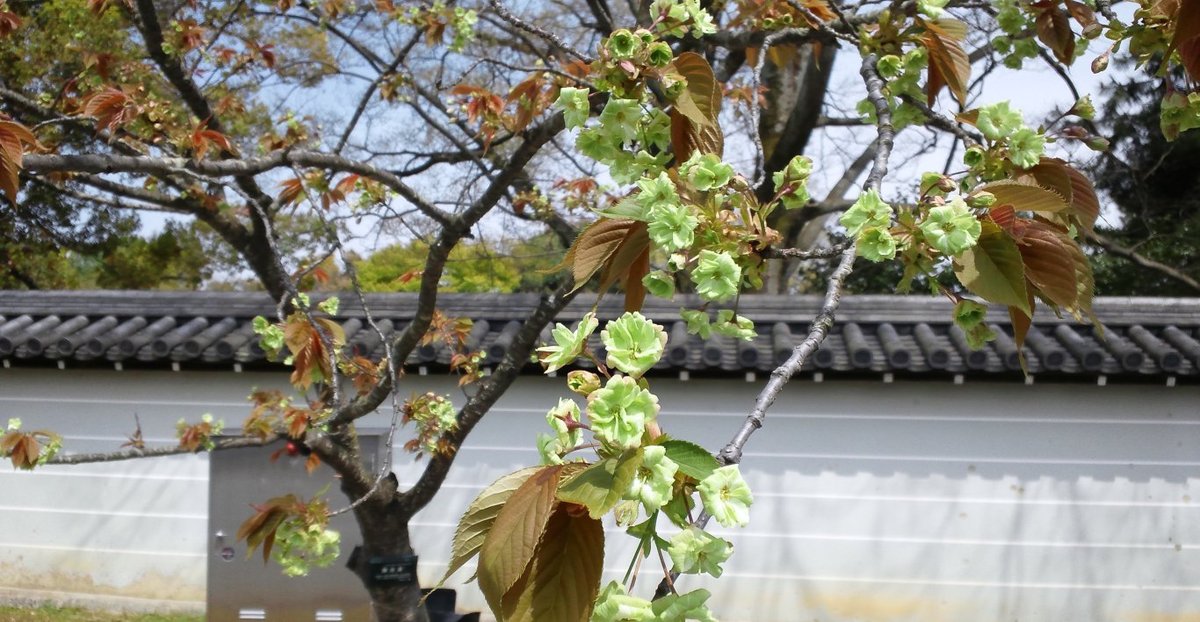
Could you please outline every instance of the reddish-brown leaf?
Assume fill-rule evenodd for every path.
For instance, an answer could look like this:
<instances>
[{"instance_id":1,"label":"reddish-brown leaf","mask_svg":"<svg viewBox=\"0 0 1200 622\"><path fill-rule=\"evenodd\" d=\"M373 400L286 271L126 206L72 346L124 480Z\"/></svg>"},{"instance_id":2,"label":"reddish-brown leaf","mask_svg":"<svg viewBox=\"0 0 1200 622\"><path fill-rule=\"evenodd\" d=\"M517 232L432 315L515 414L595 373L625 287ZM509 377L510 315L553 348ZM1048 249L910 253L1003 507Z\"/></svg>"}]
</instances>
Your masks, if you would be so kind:
<instances>
[{"instance_id":1,"label":"reddish-brown leaf","mask_svg":"<svg viewBox=\"0 0 1200 622\"><path fill-rule=\"evenodd\" d=\"M0 120L0 190L15 204L19 183L19 174L22 165L24 152L31 148L39 148L40 146L33 134L25 126L13 121Z\"/></svg>"},{"instance_id":2,"label":"reddish-brown leaf","mask_svg":"<svg viewBox=\"0 0 1200 622\"><path fill-rule=\"evenodd\" d=\"M1070 18L1066 11L1059 7L1055 6L1041 10L1036 19L1036 29L1038 38L1052 50L1057 60L1064 65L1070 65L1074 58L1075 46L1075 36L1070 27Z\"/></svg>"},{"instance_id":3,"label":"reddish-brown leaf","mask_svg":"<svg viewBox=\"0 0 1200 622\"><path fill-rule=\"evenodd\" d=\"M22 22L16 14L10 11L4 10L0 10L0 38L6 37L19 28Z\"/></svg>"},{"instance_id":4,"label":"reddish-brown leaf","mask_svg":"<svg viewBox=\"0 0 1200 622\"><path fill-rule=\"evenodd\" d=\"M112 131L132 121L137 116L137 107L128 95L120 89L113 87L107 87L92 94L84 101L82 110L84 115L96 118L97 130L105 130Z\"/></svg>"},{"instance_id":5,"label":"reddish-brown leaf","mask_svg":"<svg viewBox=\"0 0 1200 622\"><path fill-rule=\"evenodd\" d=\"M633 220L601 218L583 230L565 257L562 264L571 266L575 282L575 291L584 286L591 277L601 270L618 250L639 223L644 231L645 224Z\"/></svg>"},{"instance_id":6,"label":"reddish-brown leaf","mask_svg":"<svg viewBox=\"0 0 1200 622\"><path fill-rule=\"evenodd\" d=\"M13 430L0 437L0 454L7 455L14 468L25 470L33 469L36 465L40 451L40 446L33 433L29 433Z\"/></svg>"},{"instance_id":7,"label":"reddish-brown leaf","mask_svg":"<svg viewBox=\"0 0 1200 622\"><path fill-rule=\"evenodd\" d=\"M204 158L211 146L215 146L227 153L235 153L235 149L230 141L225 135L213 130L207 129L207 121L198 125L192 135L192 146L195 159L200 160Z\"/></svg>"},{"instance_id":8,"label":"reddish-brown leaf","mask_svg":"<svg viewBox=\"0 0 1200 622\"><path fill-rule=\"evenodd\" d=\"M1185 69L1194 81L1200 81L1200 0L1180 0L1178 10L1175 17L1175 25L1173 37L1167 53L1168 57L1172 51L1178 51Z\"/></svg>"},{"instance_id":9,"label":"reddish-brown leaf","mask_svg":"<svg viewBox=\"0 0 1200 622\"><path fill-rule=\"evenodd\" d=\"M919 37L923 45L927 48L929 56L929 66L927 86L927 100L929 105L933 105L941 89L947 86L958 101L965 105L970 73L970 61L961 44L966 38L967 27L963 22L948 18L943 18L935 21L920 20L926 32Z\"/></svg>"},{"instance_id":10,"label":"reddish-brown leaf","mask_svg":"<svg viewBox=\"0 0 1200 622\"><path fill-rule=\"evenodd\" d=\"M480 588L493 611L502 611L501 601L528 569L556 504L556 491L562 466L550 466L540 470L528 478L507 500L497 516L481 547L477 572Z\"/></svg>"},{"instance_id":11,"label":"reddish-brown leaf","mask_svg":"<svg viewBox=\"0 0 1200 622\"><path fill-rule=\"evenodd\" d=\"M1045 299L1057 307L1073 309L1078 297L1076 267L1075 259L1067 245L1070 240L1061 232L1051 225L1038 221L1032 221L1026 228L1018 246L1025 264L1025 274Z\"/></svg>"}]
</instances>

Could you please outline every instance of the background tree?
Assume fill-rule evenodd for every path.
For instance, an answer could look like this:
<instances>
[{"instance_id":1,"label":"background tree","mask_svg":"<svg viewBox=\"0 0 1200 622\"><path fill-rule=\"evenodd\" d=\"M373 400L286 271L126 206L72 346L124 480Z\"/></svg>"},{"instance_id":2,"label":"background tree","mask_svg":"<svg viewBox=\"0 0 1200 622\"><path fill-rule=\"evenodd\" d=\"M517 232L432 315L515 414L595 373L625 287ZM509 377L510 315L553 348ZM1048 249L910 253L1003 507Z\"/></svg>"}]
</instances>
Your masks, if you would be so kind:
<instances>
[{"instance_id":1,"label":"background tree","mask_svg":"<svg viewBox=\"0 0 1200 622\"><path fill-rule=\"evenodd\" d=\"M166 211L211 229L280 305L278 317L255 322L266 350L291 362L296 396L260 392L239 434L216 438L223 424L205 419L179 427L179 446L59 456L53 435L11 427L0 448L18 466L122 459L263 444L289 437L336 470L348 507L283 495L263 505L239 534L253 546L272 547L289 572L330 556L330 512L353 512L364 537L362 559L412 552L408 523L437 493L464 439L530 360L544 326L594 277L601 292L619 285L630 313L606 324L604 378L576 374L568 386L589 397L585 423L567 405L541 449L549 465L500 482L485 522L472 512L479 549L459 542L457 558L481 554L480 582L498 616L507 619L709 619L701 592L665 595L652 606L612 584L600 593L595 538L543 537L543 533L598 534L599 519L621 499L640 502L649 515L640 532L644 545L665 548L655 525L660 511L708 548L704 523L743 524L749 500L735 466L779 391L827 335L856 257L902 265L901 286L925 280L954 304L955 319L974 343L990 339L984 307L967 294L1008 307L1019 345L1038 304L1089 318L1094 277L1078 238L1092 233L1100 205L1088 179L1046 147L1049 142L1095 142L1081 101L1046 127L1035 127L1005 102L974 102L973 67L1042 57L1061 70L1101 34L1128 43L1134 58L1178 58L1193 82L1200 73L1200 23L1195 0L1146 3L1124 24L1108 3L925 0L854 4L816 0L765 2L551 2L531 6L322 2L8 0L0 5L0 188L15 223L59 212L42 233L104 213ZM807 336L767 382L745 423L715 458L664 440L644 373L661 353L666 334L636 313L645 297L692 289L705 303L682 313L694 333L750 338L754 323L735 312L739 291L783 291L800 261L837 258L829 274L814 278L827 297ZM447 287L483 288L478 272L454 273L455 260L473 264L490 247L470 240L490 229L542 233L566 250L563 276L534 283L544 294L491 374L483 377L465 346L469 325L437 312L438 294ZM305 291L330 278L331 264L357 295L370 283L410 282L419 296L413 322L387 342L384 361L369 361L345 353L334 300L314 305ZM430 455L415 485L402 490L387 468L370 473L362 462L354 423L380 407L418 425L413 444ZM438 395L400 401L401 365L418 346L436 339L450 347L470 392L460 409ZM903 130L919 145L943 139L962 154L962 166L884 184ZM397 255L420 247L424 263L392 277L378 263L356 268L354 241L404 230ZM590 317L575 329L560 326L540 356L551 370L593 355L582 344L600 322ZM814 133L863 126L870 142L843 162L805 158ZM417 586L366 584L380 620L421 618ZM1200 95L1169 92L1161 110L1167 126L1182 131L1200 123ZM825 249L797 248L820 235L823 219L841 210L845 242ZM828 89L839 49L861 83L848 98ZM576 446L581 424L592 430L598 459L559 464ZM831 181L820 200L810 196L814 165ZM527 536L488 546L491 528L507 535L514 524ZM512 274L489 263L503 287L515 287ZM580 556L547 547L574 543ZM688 519L698 494L705 512Z\"/></svg>"}]
</instances>

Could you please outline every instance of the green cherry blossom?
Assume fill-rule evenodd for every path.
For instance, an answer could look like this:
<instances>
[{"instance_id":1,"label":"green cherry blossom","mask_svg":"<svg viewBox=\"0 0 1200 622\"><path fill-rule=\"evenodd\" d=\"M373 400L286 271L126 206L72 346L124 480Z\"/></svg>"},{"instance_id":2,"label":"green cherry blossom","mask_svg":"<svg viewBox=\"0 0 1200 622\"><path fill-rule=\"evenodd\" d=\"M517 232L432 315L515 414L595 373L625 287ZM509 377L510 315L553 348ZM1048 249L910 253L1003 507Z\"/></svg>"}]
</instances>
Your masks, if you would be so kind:
<instances>
[{"instance_id":1,"label":"green cherry blossom","mask_svg":"<svg viewBox=\"0 0 1200 622\"><path fill-rule=\"evenodd\" d=\"M681 165L680 171L688 180L694 188L700 191L707 191L725 186L732 180L734 172L732 166L724 162L717 156L713 154L702 154L695 152L688 160Z\"/></svg>"},{"instance_id":2,"label":"green cherry blossom","mask_svg":"<svg viewBox=\"0 0 1200 622\"><path fill-rule=\"evenodd\" d=\"M1008 140L1008 160L1020 168L1032 168L1038 164L1044 151L1045 145L1045 136L1028 128L1022 128L1013 134Z\"/></svg>"},{"instance_id":3,"label":"green cherry blossom","mask_svg":"<svg viewBox=\"0 0 1200 622\"><path fill-rule=\"evenodd\" d=\"M716 469L697 486L705 509L724 527L745 526L749 519L749 507L754 501L749 487L741 476L738 465L734 464Z\"/></svg>"},{"instance_id":4,"label":"green cherry blossom","mask_svg":"<svg viewBox=\"0 0 1200 622\"><path fill-rule=\"evenodd\" d=\"M701 251L697 265L692 272L692 279L696 286L696 290L699 295L707 300L720 302L732 298L737 294L741 278L741 269L731 255L726 252L716 252L706 249Z\"/></svg>"},{"instance_id":5,"label":"green cherry blossom","mask_svg":"<svg viewBox=\"0 0 1200 622\"><path fill-rule=\"evenodd\" d=\"M592 372L585 370L575 370L568 373L567 382L568 389L585 397L602 386L599 376ZM576 409L575 414L578 420L578 412Z\"/></svg>"},{"instance_id":6,"label":"green cherry blossom","mask_svg":"<svg viewBox=\"0 0 1200 622\"><path fill-rule=\"evenodd\" d=\"M547 412L546 421L555 433L561 447L568 449L578 446L582 441L582 430L578 427L573 427L571 423L578 424L581 418L578 404L572 399L560 398L558 405Z\"/></svg>"},{"instance_id":7,"label":"green cherry blossom","mask_svg":"<svg viewBox=\"0 0 1200 622\"><path fill-rule=\"evenodd\" d=\"M589 622L651 622L657 620L650 601L629 595L622 584L616 581L611 581L599 593Z\"/></svg>"},{"instance_id":8,"label":"green cherry blossom","mask_svg":"<svg viewBox=\"0 0 1200 622\"><path fill-rule=\"evenodd\" d=\"M666 151L670 145L670 117L660 109L654 108L641 119L640 132L638 139L643 148L655 147L660 151Z\"/></svg>"},{"instance_id":9,"label":"green cherry blossom","mask_svg":"<svg viewBox=\"0 0 1200 622\"><path fill-rule=\"evenodd\" d=\"M707 590L699 589L683 594L671 594L653 601L652 606L656 622L685 622L689 620L700 622L717 622L705 604L711 595Z\"/></svg>"},{"instance_id":10,"label":"green cherry blossom","mask_svg":"<svg viewBox=\"0 0 1200 622\"><path fill-rule=\"evenodd\" d=\"M541 465L556 465L564 463L561 454L565 452L566 448L561 444L560 440L553 435L543 433L539 433L536 440Z\"/></svg>"},{"instance_id":11,"label":"green cherry blossom","mask_svg":"<svg viewBox=\"0 0 1200 622\"><path fill-rule=\"evenodd\" d=\"M753 321L741 315L736 315L732 310L726 309L718 310L716 321L712 325L712 330L719 334L747 341L753 340L756 335Z\"/></svg>"},{"instance_id":12,"label":"green cherry blossom","mask_svg":"<svg viewBox=\"0 0 1200 622\"><path fill-rule=\"evenodd\" d=\"M955 199L950 203L932 208L925 220L921 223L920 228L929 244L946 255L956 256L974 246L981 232L981 225L962 199Z\"/></svg>"},{"instance_id":13,"label":"green cherry blossom","mask_svg":"<svg viewBox=\"0 0 1200 622\"><path fill-rule=\"evenodd\" d=\"M675 292L675 279L669 274L659 270L648 273L643 277L642 282L650 294L660 298L672 298Z\"/></svg>"},{"instance_id":14,"label":"green cherry blossom","mask_svg":"<svg viewBox=\"0 0 1200 622\"><path fill-rule=\"evenodd\" d=\"M585 88L562 87L555 103L563 112L566 128L571 129L583 126L589 117L590 111L588 100L589 91Z\"/></svg>"},{"instance_id":15,"label":"green cherry blossom","mask_svg":"<svg viewBox=\"0 0 1200 622\"><path fill-rule=\"evenodd\" d=\"M705 36L716 32L716 26L711 16L701 5L699 0L685 0L684 5L692 21L691 33L694 38L699 39Z\"/></svg>"},{"instance_id":16,"label":"green cherry blossom","mask_svg":"<svg viewBox=\"0 0 1200 622\"><path fill-rule=\"evenodd\" d=\"M694 526L689 526L671 539L668 551L674 565L673 570L686 574L695 574L706 573L719 578L722 573L721 564L729 558L733 550L733 546L730 542L712 535L705 531Z\"/></svg>"},{"instance_id":17,"label":"green cherry blossom","mask_svg":"<svg viewBox=\"0 0 1200 622\"><path fill-rule=\"evenodd\" d=\"M685 320L688 333L698 335L703 339L708 339L711 334L712 328L709 315L706 311L680 308L680 316Z\"/></svg>"},{"instance_id":18,"label":"green cherry blossom","mask_svg":"<svg viewBox=\"0 0 1200 622\"><path fill-rule=\"evenodd\" d=\"M655 205L663 203L676 204L680 202L679 197L674 184L666 173L662 172L657 177L640 179L637 184L641 191L636 197L637 203L648 209Z\"/></svg>"},{"instance_id":19,"label":"green cherry blossom","mask_svg":"<svg viewBox=\"0 0 1200 622\"><path fill-rule=\"evenodd\" d=\"M679 465L665 456L666 450L662 445L652 445L643 448L643 458L641 466L635 473L629 489L625 495L626 499L641 502L648 515L662 507L671 499L674 480Z\"/></svg>"},{"instance_id":20,"label":"green cherry blossom","mask_svg":"<svg viewBox=\"0 0 1200 622\"><path fill-rule=\"evenodd\" d=\"M613 140L598 127L583 129L576 138L576 148L587 157L600 162L611 162L621 152Z\"/></svg>"},{"instance_id":21,"label":"green cherry blossom","mask_svg":"<svg viewBox=\"0 0 1200 622\"><path fill-rule=\"evenodd\" d=\"M639 377L656 364L663 354L668 337L661 326L653 323L638 312L627 312L617 319L609 322L601 333L601 339L607 351L607 364L635 378Z\"/></svg>"},{"instance_id":22,"label":"green cherry blossom","mask_svg":"<svg viewBox=\"0 0 1200 622\"><path fill-rule=\"evenodd\" d=\"M1011 135L1023 126L1023 119L1020 112L1011 108L1009 102L1005 101L980 108L976 124L977 128L989 139L995 141Z\"/></svg>"},{"instance_id":23,"label":"green cherry blossom","mask_svg":"<svg viewBox=\"0 0 1200 622\"><path fill-rule=\"evenodd\" d=\"M546 366L545 373L549 374L574 361L582 352L588 337L599 326L594 313L589 313L582 317L575 332L559 322L551 333L556 345L538 348L541 362Z\"/></svg>"},{"instance_id":24,"label":"green cherry blossom","mask_svg":"<svg viewBox=\"0 0 1200 622\"><path fill-rule=\"evenodd\" d=\"M873 262L879 262L894 259L897 251L897 246L894 238L888 230L880 227L872 227L862 231L858 237L857 246L857 254Z\"/></svg>"},{"instance_id":25,"label":"green cherry blossom","mask_svg":"<svg viewBox=\"0 0 1200 622\"><path fill-rule=\"evenodd\" d=\"M655 42L649 45L647 52L647 60L652 66L663 67L669 64L674 59L674 54L669 45L664 42Z\"/></svg>"},{"instance_id":26,"label":"green cherry blossom","mask_svg":"<svg viewBox=\"0 0 1200 622\"><path fill-rule=\"evenodd\" d=\"M649 220L647 231L651 240L660 248L668 252L684 250L691 246L694 241L694 233L698 223L690 206L674 203L658 203L651 206L648 215Z\"/></svg>"},{"instance_id":27,"label":"green cherry blossom","mask_svg":"<svg viewBox=\"0 0 1200 622\"><path fill-rule=\"evenodd\" d=\"M613 58L622 60L631 58L636 55L641 48L643 43L640 37L635 35L626 29L620 29L613 32L605 42L605 46Z\"/></svg>"},{"instance_id":28,"label":"green cherry blossom","mask_svg":"<svg viewBox=\"0 0 1200 622\"><path fill-rule=\"evenodd\" d=\"M600 115L601 130L604 135L610 138L611 142L619 144L634 140L637 135L638 124L642 115L639 102L634 99L613 98L608 101Z\"/></svg>"},{"instance_id":29,"label":"green cherry blossom","mask_svg":"<svg viewBox=\"0 0 1200 622\"><path fill-rule=\"evenodd\" d=\"M639 446L645 425L656 418L659 408L657 397L639 386L636 380L626 376L616 375L608 381L604 387L595 391L588 396L587 412L594 436L602 443L608 446L627 449Z\"/></svg>"},{"instance_id":30,"label":"green cherry blossom","mask_svg":"<svg viewBox=\"0 0 1200 622\"><path fill-rule=\"evenodd\" d=\"M856 201L839 219L840 224L846 228L848 233L852 237L858 237L863 230L874 227L889 227L893 213L893 209L888 203L884 202L877 190L871 189L859 195Z\"/></svg>"}]
</instances>

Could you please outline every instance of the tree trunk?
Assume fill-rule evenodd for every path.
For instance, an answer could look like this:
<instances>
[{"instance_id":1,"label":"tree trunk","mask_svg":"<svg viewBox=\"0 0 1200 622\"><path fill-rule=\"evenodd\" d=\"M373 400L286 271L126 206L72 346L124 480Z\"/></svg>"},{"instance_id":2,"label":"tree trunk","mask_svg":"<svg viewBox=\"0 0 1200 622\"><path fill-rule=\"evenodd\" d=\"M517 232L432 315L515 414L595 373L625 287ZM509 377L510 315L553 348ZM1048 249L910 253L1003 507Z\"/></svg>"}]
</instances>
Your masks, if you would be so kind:
<instances>
[{"instance_id":1,"label":"tree trunk","mask_svg":"<svg viewBox=\"0 0 1200 622\"><path fill-rule=\"evenodd\" d=\"M355 516L361 531L363 540L362 548L352 569L362 580L371 598L375 619L379 622L429 622L426 612L420 601L422 596L419 582L415 575L411 584L387 583L376 585L371 582L368 560L375 556L396 557L413 554L408 526L409 517L400 512L397 503L380 503L369 500L354 508Z\"/></svg>"},{"instance_id":2,"label":"tree trunk","mask_svg":"<svg viewBox=\"0 0 1200 622\"><path fill-rule=\"evenodd\" d=\"M780 50L786 66L780 67L769 61L765 64L762 77L767 90L768 105L763 108L759 128L764 150L764 181L756 191L760 201L768 201L774 194L773 173L784 168L794 156L803 154L816 127L828 88L836 53L836 46L810 43L793 47L781 46ZM776 210L768 223L782 235L784 248L795 246L806 223L817 214L812 210ZM765 293L786 293L791 263L783 259L769 260L761 291Z\"/></svg>"}]
</instances>

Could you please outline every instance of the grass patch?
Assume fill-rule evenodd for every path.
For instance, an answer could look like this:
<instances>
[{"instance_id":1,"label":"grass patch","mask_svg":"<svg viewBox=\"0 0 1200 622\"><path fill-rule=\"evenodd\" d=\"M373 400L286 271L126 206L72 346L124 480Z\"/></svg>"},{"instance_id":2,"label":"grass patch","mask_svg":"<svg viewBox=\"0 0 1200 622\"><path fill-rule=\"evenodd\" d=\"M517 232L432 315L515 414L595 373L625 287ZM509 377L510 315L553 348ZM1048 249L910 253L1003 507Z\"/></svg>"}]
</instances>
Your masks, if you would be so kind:
<instances>
[{"instance_id":1,"label":"grass patch","mask_svg":"<svg viewBox=\"0 0 1200 622\"><path fill-rule=\"evenodd\" d=\"M203 622L204 616L200 614L169 613L165 614L151 613L140 614L136 613L117 613L70 607L60 607L49 605L39 606L0 606L0 622Z\"/></svg>"}]
</instances>

